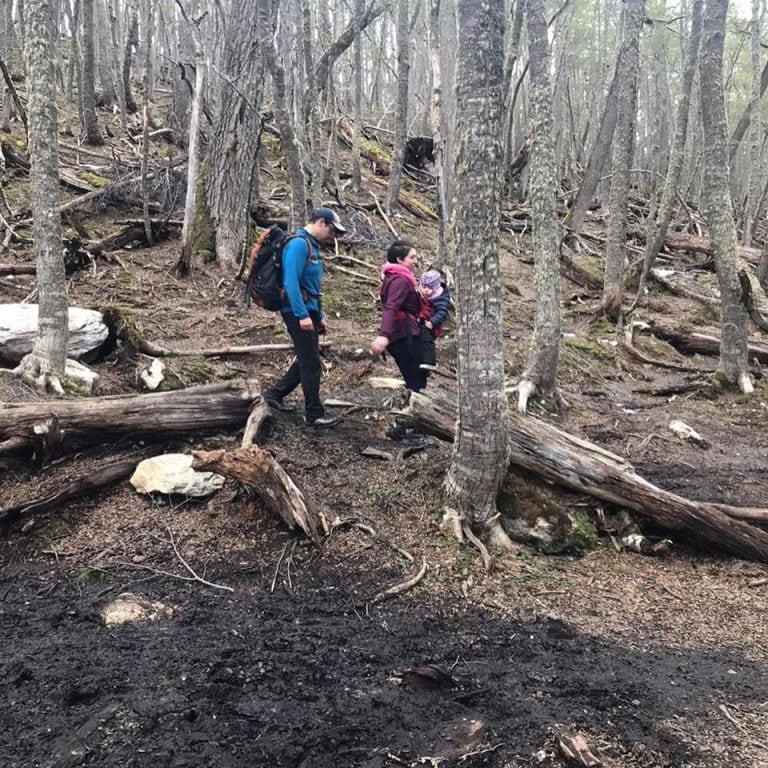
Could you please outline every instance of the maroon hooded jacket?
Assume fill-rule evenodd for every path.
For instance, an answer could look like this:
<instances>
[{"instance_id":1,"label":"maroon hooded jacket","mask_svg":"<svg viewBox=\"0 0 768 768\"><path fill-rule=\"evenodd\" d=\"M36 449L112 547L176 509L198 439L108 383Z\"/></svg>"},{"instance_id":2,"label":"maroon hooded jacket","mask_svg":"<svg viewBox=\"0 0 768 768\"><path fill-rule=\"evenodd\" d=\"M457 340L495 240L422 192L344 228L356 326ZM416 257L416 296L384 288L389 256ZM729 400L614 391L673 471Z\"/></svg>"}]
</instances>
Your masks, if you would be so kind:
<instances>
[{"instance_id":1,"label":"maroon hooded jacket","mask_svg":"<svg viewBox=\"0 0 768 768\"><path fill-rule=\"evenodd\" d=\"M417 320L421 307L421 301L416 289L409 279L405 276L394 272L385 272L380 291L382 313L378 334L388 338L391 343L407 336L418 336L420 332Z\"/></svg>"}]
</instances>

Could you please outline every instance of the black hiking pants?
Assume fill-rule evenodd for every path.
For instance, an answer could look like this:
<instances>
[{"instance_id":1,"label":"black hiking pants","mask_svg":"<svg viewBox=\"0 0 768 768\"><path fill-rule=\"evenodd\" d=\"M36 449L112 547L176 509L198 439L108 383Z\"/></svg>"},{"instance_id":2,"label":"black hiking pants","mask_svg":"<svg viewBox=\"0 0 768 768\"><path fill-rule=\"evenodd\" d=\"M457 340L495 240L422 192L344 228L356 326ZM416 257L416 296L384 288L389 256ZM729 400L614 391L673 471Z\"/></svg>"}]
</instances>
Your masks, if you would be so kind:
<instances>
[{"instance_id":1,"label":"black hiking pants","mask_svg":"<svg viewBox=\"0 0 768 768\"><path fill-rule=\"evenodd\" d=\"M296 389L301 383L305 404L305 415L308 422L324 415L324 407L320 399L321 365L319 351L319 336L320 316L315 312L309 312L314 326L311 331L305 331L300 328L298 319L290 312L280 312L287 330L293 342L296 358L281 379L263 395L281 400Z\"/></svg>"},{"instance_id":2,"label":"black hiking pants","mask_svg":"<svg viewBox=\"0 0 768 768\"><path fill-rule=\"evenodd\" d=\"M421 347L419 336L406 336L388 345L387 350L395 361L405 381L405 386L412 391L419 391L425 388L427 383L427 372L419 368L422 362Z\"/></svg>"}]
</instances>

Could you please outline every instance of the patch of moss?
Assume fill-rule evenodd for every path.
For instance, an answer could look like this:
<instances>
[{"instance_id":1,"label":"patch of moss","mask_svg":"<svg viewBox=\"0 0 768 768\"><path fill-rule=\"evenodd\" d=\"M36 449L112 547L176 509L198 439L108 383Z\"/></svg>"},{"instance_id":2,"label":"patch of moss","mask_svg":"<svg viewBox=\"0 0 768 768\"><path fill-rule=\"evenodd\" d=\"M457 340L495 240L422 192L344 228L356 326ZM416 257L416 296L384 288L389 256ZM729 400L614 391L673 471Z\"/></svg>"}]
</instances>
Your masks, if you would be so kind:
<instances>
[{"instance_id":1,"label":"patch of moss","mask_svg":"<svg viewBox=\"0 0 768 768\"><path fill-rule=\"evenodd\" d=\"M602 338L615 335L616 331L616 326L611 320L603 316L595 319L590 325L588 335L592 338Z\"/></svg>"},{"instance_id":2,"label":"patch of moss","mask_svg":"<svg viewBox=\"0 0 768 768\"><path fill-rule=\"evenodd\" d=\"M24 136L18 136L0 131L0 142L5 143L17 150L22 151L27 151L27 143Z\"/></svg>"},{"instance_id":3,"label":"patch of moss","mask_svg":"<svg viewBox=\"0 0 768 768\"><path fill-rule=\"evenodd\" d=\"M633 345L641 351L658 359L663 358L668 358L679 359L681 356L673 346L667 342L652 335L635 335Z\"/></svg>"},{"instance_id":4,"label":"patch of moss","mask_svg":"<svg viewBox=\"0 0 768 768\"><path fill-rule=\"evenodd\" d=\"M66 394L78 397L87 397L90 393L79 385L73 380L67 377L62 377L61 382L62 388Z\"/></svg>"},{"instance_id":5,"label":"patch of moss","mask_svg":"<svg viewBox=\"0 0 768 768\"><path fill-rule=\"evenodd\" d=\"M570 349L585 353L600 359L610 359L611 355L600 345L594 340L576 336L574 337L566 337L561 340L561 355L567 358L567 350Z\"/></svg>"},{"instance_id":6,"label":"patch of moss","mask_svg":"<svg viewBox=\"0 0 768 768\"><path fill-rule=\"evenodd\" d=\"M166 143L162 143L157 146L157 152L158 156L166 160L172 160L175 155L172 145Z\"/></svg>"},{"instance_id":7,"label":"patch of moss","mask_svg":"<svg viewBox=\"0 0 768 768\"><path fill-rule=\"evenodd\" d=\"M369 160L375 163L381 171L388 173L391 165L391 153L377 141L361 137L360 143L361 149L361 154Z\"/></svg>"},{"instance_id":8,"label":"patch of moss","mask_svg":"<svg viewBox=\"0 0 768 768\"><path fill-rule=\"evenodd\" d=\"M76 173L76 176L91 186L98 189L108 186L112 183L111 179L99 175L85 170L81 170Z\"/></svg>"}]
</instances>

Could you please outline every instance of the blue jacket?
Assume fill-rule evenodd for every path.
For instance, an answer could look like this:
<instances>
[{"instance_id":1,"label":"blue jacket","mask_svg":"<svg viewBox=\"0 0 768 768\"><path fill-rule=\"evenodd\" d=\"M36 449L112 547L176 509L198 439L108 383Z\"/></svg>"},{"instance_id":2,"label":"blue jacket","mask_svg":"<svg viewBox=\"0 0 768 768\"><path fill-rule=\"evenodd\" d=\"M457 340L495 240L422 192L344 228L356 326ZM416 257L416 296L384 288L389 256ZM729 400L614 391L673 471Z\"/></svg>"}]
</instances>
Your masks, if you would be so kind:
<instances>
[{"instance_id":1,"label":"blue jacket","mask_svg":"<svg viewBox=\"0 0 768 768\"><path fill-rule=\"evenodd\" d=\"M451 307L451 302L450 291L446 283L441 283L443 290L439 297L427 299L432 313L429 319L435 329L440 326L445 322Z\"/></svg>"},{"instance_id":2,"label":"blue jacket","mask_svg":"<svg viewBox=\"0 0 768 768\"><path fill-rule=\"evenodd\" d=\"M310 312L321 313L320 302L323 277L323 266L320 260L320 251L318 241L302 228L298 228L293 239L286 244L282 256L283 287L285 292L282 311L291 313L299 320L308 317Z\"/></svg>"}]
</instances>

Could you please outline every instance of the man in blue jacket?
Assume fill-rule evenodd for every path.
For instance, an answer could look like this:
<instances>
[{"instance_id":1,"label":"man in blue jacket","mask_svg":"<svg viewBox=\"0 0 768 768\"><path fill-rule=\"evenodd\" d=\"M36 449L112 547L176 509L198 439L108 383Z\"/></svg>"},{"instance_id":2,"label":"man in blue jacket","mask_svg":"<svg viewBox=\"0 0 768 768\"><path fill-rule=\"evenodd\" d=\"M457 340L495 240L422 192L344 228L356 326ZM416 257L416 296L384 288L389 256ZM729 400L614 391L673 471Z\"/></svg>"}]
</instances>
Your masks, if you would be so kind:
<instances>
[{"instance_id":1,"label":"man in blue jacket","mask_svg":"<svg viewBox=\"0 0 768 768\"><path fill-rule=\"evenodd\" d=\"M282 258L284 298L281 313L287 330L293 342L296 358L287 371L277 383L263 393L265 400L270 407L283 411L294 410L282 400L301 384L304 396L306 425L314 427L330 427L340 420L326 415L320 396L321 365L319 351L319 336L325 333L325 323L320 300L323 276L323 266L320 260L320 244L333 241L336 236L347 232L337 215L331 208L321 207L314 210L307 225L299 229L284 247Z\"/></svg>"}]
</instances>

